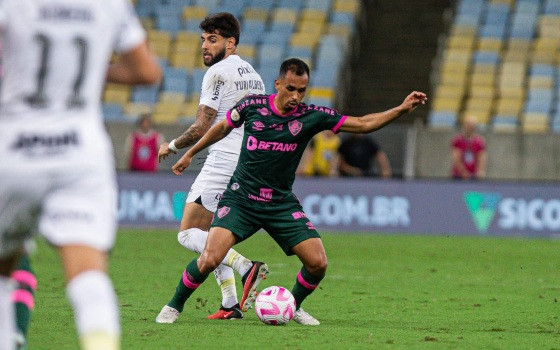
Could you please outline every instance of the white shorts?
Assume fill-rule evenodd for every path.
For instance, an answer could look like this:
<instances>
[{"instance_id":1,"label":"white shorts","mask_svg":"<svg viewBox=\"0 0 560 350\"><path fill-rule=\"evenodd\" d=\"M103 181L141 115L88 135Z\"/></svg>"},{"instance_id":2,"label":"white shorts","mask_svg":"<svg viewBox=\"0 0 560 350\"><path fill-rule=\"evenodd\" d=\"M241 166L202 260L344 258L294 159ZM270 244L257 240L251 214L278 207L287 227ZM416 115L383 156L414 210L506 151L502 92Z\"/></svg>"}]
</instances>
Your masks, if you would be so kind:
<instances>
[{"instance_id":1,"label":"white shorts","mask_svg":"<svg viewBox=\"0 0 560 350\"><path fill-rule=\"evenodd\" d=\"M54 246L75 245L86 245L105 252L113 247L116 233L116 184L114 172L88 168L83 171L56 173L37 173L7 177L0 171L0 256L11 254L36 232L42 234Z\"/></svg>"},{"instance_id":2,"label":"white shorts","mask_svg":"<svg viewBox=\"0 0 560 350\"><path fill-rule=\"evenodd\" d=\"M203 167L193 183L186 199L186 203L190 203L195 202L199 197L203 206L212 213L216 211L218 203L230 180L237 165L238 155L233 155L229 158L224 158L230 155L225 153L211 152L208 156Z\"/></svg>"}]
</instances>

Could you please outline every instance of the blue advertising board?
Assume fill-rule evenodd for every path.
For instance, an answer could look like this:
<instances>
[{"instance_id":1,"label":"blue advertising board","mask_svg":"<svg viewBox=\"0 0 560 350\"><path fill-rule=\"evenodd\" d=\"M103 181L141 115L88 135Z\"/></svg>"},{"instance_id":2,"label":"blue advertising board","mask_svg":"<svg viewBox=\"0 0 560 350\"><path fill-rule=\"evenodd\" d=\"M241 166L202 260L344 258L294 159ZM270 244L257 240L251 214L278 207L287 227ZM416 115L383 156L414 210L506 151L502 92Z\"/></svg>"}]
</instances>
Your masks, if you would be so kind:
<instances>
[{"instance_id":1,"label":"blue advertising board","mask_svg":"<svg viewBox=\"0 0 560 350\"><path fill-rule=\"evenodd\" d=\"M387 232L421 234L484 235L505 236L532 236L555 237L560 235L560 187L555 184L441 181L419 181L330 178L297 178L294 187L294 193L298 196L307 215L318 230L349 232ZM188 174L180 177L169 174L120 173L118 177L119 191L119 204L118 211L119 223L124 226L153 226L178 228L187 192L194 179L194 175Z\"/></svg>"}]
</instances>

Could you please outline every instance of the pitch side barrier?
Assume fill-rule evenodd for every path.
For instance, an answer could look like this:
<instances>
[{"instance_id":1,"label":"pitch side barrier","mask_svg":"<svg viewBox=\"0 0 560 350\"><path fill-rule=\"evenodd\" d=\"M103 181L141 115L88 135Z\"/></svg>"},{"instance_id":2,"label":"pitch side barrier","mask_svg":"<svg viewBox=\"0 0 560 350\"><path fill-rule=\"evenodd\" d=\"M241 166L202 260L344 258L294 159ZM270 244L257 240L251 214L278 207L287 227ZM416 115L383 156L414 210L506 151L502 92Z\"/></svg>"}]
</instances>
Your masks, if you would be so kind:
<instances>
[{"instance_id":1,"label":"pitch side barrier","mask_svg":"<svg viewBox=\"0 0 560 350\"><path fill-rule=\"evenodd\" d=\"M554 184L487 182L430 181L418 180L412 181L361 179L297 178L293 190L298 196L308 217L319 231L390 233L475 235L560 237L560 186ZM119 192L118 215L120 225L131 227L178 227L188 189L194 180L194 175L188 173L180 177L170 174L118 173Z\"/></svg>"}]
</instances>

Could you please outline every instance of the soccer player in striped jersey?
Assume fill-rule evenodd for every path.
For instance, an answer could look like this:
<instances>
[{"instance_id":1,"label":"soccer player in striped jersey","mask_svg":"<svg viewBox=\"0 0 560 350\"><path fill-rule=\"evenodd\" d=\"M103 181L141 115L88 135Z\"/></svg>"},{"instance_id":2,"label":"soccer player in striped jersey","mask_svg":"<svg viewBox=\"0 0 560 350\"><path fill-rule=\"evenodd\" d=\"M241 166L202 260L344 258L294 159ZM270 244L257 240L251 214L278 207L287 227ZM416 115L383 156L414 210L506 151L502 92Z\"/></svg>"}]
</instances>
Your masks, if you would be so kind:
<instances>
[{"instance_id":1,"label":"soccer player in striped jersey","mask_svg":"<svg viewBox=\"0 0 560 350\"><path fill-rule=\"evenodd\" d=\"M233 245L247 239L262 228L275 240L287 255L297 255L303 265L297 275L292 293L296 301L295 322L306 325L319 325L319 321L300 308L303 302L317 287L327 270L327 258L320 236L304 212L301 205L292 190L296 170L306 146L314 135L324 130L335 132L369 133L381 128L400 116L425 103L426 95L421 92L413 92L398 106L384 112L368 114L362 117L345 116L330 108L301 103L309 82L309 67L302 60L291 58L282 63L275 85L278 93L270 95L249 95L237 103L228 113L226 119L212 127L201 140L185 153L173 167L174 174L180 175L190 164L194 155L221 139L237 128L243 127L245 132L238 165L218 205L206 245L200 257L190 262L185 273L186 297L190 296L223 259Z\"/></svg>"}]
</instances>

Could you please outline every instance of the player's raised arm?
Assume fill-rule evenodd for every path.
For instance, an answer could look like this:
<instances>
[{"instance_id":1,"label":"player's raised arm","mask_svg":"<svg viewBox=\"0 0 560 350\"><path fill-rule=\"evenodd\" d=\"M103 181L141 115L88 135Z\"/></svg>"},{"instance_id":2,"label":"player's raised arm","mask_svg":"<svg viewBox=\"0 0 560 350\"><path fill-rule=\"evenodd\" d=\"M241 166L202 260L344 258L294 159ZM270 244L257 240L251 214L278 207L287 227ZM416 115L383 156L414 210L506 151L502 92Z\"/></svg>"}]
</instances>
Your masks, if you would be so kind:
<instances>
[{"instance_id":1,"label":"player's raised arm","mask_svg":"<svg viewBox=\"0 0 560 350\"><path fill-rule=\"evenodd\" d=\"M182 173L190 164L193 158L197 153L215 143L219 141L228 135L233 129L233 127L229 125L228 121L229 120L225 119L220 122L216 124L190 149L182 156L172 168L172 171L177 175L182 175Z\"/></svg>"},{"instance_id":2,"label":"player's raised arm","mask_svg":"<svg viewBox=\"0 0 560 350\"><path fill-rule=\"evenodd\" d=\"M402 104L398 106L383 112L367 114L362 117L353 117L349 116L344 122L338 130L342 132L359 133L369 133L381 128L402 115L412 111L421 104L425 104L427 97L425 93L415 91L406 97Z\"/></svg>"},{"instance_id":3,"label":"player's raised arm","mask_svg":"<svg viewBox=\"0 0 560 350\"><path fill-rule=\"evenodd\" d=\"M128 51L120 54L116 62L109 65L106 76L108 82L124 84L154 84L160 81L162 76L161 69L154 54L148 48L146 41Z\"/></svg>"},{"instance_id":4,"label":"player's raised arm","mask_svg":"<svg viewBox=\"0 0 560 350\"><path fill-rule=\"evenodd\" d=\"M161 162L164 158L165 160L170 153L176 154L179 149L185 148L191 146L202 138L203 135L209 130L217 115L217 110L200 103L197 113L195 121L183 134L168 143L166 142L160 145L158 153L158 161Z\"/></svg>"}]
</instances>

